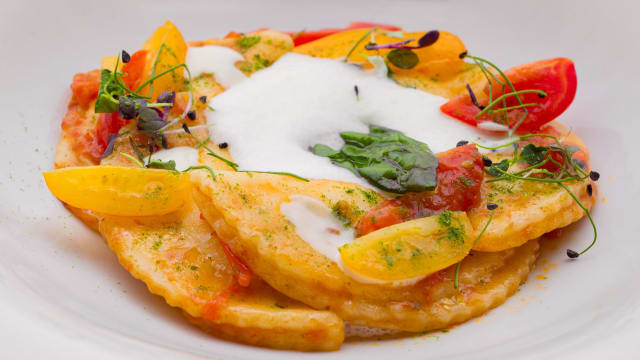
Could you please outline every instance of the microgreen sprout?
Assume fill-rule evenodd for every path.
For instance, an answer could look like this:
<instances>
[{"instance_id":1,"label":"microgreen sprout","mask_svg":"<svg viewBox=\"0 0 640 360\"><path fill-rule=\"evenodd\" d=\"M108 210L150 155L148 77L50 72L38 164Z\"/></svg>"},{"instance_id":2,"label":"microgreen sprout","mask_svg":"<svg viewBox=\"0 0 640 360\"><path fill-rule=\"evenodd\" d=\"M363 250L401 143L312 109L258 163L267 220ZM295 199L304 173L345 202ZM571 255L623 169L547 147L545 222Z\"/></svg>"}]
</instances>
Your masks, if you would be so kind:
<instances>
[{"instance_id":1,"label":"microgreen sprout","mask_svg":"<svg viewBox=\"0 0 640 360\"><path fill-rule=\"evenodd\" d=\"M183 123L183 129L190 137L196 141L198 145L194 148L204 147L203 148L208 151L207 155L211 156L220 160L237 172L254 173L263 173L279 175L284 175L293 177L303 181L308 182L309 180L305 178L288 172L270 171L243 170L238 169L239 165L236 163L223 157L216 153L216 152L206 145L208 139L201 141L192 133L187 125ZM226 147L218 147L225 148Z\"/></svg>"},{"instance_id":2,"label":"microgreen sprout","mask_svg":"<svg viewBox=\"0 0 640 360\"><path fill-rule=\"evenodd\" d=\"M356 42L348 52L345 57L344 56L343 62L347 62L349 57L362 41L364 41L367 37L378 29L376 26L368 31L359 39Z\"/></svg>"},{"instance_id":3,"label":"microgreen sprout","mask_svg":"<svg viewBox=\"0 0 640 360\"><path fill-rule=\"evenodd\" d=\"M581 165L572 155L580 149L573 146L563 146L560 140L555 136L547 134L528 134L516 137L505 143L494 147L489 147L476 144L480 148L495 150L502 148L514 147L514 153L512 159L504 159L498 163L485 164L485 171L494 178L485 181L489 183L505 180L517 180L556 184L565 190L585 213L588 218L593 229L594 235L593 239L589 246L579 253L572 250L567 250L567 255L571 258L576 258L590 249L595 243L597 239L597 229L589 210L580 200L565 184L567 182L591 180L599 178L599 173L592 171L587 174ZM540 137L552 140L552 144L545 146L540 146L530 143L520 149L519 143L535 137ZM509 167L518 162L523 162L529 166L521 170L509 172ZM592 196L593 189L591 184L586 184L587 195ZM556 160L553 155L558 155L563 161Z\"/></svg>"},{"instance_id":4,"label":"microgreen sprout","mask_svg":"<svg viewBox=\"0 0 640 360\"><path fill-rule=\"evenodd\" d=\"M476 119L485 114L502 114L502 120L508 128L508 136L512 136L527 117L529 113L528 108L541 105L537 103L523 103L520 95L531 93L535 93L542 98L546 97L547 93L538 89L529 89L517 91L513 84L503 71L493 63L488 60L476 56L470 55L466 50L458 56L462 59L467 58L471 59L479 68L487 80L489 87L489 102L486 106L479 104L475 95L468 84L466 86L473 104L481 110L475 117ZM518 121L514 124L509 124L508 112L514 110L521 110L522 114ZM494 98L494 83L500 84L502 90L502 94ZM507 98L514 97L519 104L512 106L507 106ZM500 78L493 72L497 72ZM511 91L508 94L507 89Z\"/></svg>"},{"instance_id":5,"label":"microgreen sprout","mask_svg":"<svg viewBox=\"0 0 640 360\"><path fill-rule=\"evenodd\" d=\"M485 225L474 241L474 242L471 248L475 247L479 240L483 235L492 221L494 216L494 210L497 209L498 205L493 203L487 203L487 209L491 211L489 218ZM459 261L456 266L455 272L454 283L454 289L458 289L459 283L459 273L462 262L463 261Z\"/></svg>"}]
</instances>

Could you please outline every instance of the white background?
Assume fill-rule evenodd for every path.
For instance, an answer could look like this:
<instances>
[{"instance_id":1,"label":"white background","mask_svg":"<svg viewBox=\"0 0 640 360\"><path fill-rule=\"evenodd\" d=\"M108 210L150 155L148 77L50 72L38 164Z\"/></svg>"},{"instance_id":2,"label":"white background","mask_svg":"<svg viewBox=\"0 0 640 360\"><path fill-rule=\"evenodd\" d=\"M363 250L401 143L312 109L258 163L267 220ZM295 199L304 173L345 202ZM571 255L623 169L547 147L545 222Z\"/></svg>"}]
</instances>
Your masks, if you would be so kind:
<instances>
[{"instance_id":1,"label":"white background","mask_svg":"<svg viewBox=\"0 0 640 360\"><path fill-rule=\"evenodd\" d=\"M639 230L635 201L640 200L637 137L640 128L637 108L640 65L640 2L628 1L277 1L79 1L3 1L0 5L0 108L4 109L0 129L0 359L154 359L255 358L264 359L333 358L338 354L345 358L462 359L506 358L625 359L638 357L640 333ZM70 217L46 190L40 172L50 168L73 74L99 67L100 58L128 48L133 53L166 18L175 22L189 41L223 35L230 30L243 31L266 27L295 31L305 28L343 27L353 20L387 22L412 30L443 29L460 35L471 53L494 60L504 68L539 59L561 56L574 58L578 74L578 94L572 106L560 119L589 144L594 167L602 173L599 196L607 199L597 204L594 214L599 230L599 243L586 255L573 263L566 260L564 248L582 249L591 239L591 228L585 220L569 228L561 245L541 256L558 267L545 271L540 265L520 291L503 306L447 333L375 344L346 344L340 353L318 354L287 353L232 344L206 336L122 269L101 239Z\"/></svg>"}]
</instances>

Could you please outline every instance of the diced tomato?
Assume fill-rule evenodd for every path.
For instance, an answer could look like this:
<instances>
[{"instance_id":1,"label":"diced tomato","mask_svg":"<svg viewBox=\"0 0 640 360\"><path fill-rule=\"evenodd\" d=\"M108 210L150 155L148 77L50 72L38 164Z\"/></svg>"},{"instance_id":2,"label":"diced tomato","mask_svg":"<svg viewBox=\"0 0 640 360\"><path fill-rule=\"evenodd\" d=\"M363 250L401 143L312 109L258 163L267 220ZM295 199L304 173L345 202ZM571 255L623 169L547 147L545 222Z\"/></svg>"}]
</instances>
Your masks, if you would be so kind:
<instances>
[{"instance_id":1,"label":"diced tomato","mask_svg":"<svg viewBox=\"0 0 640 360\"><path fill-rule=\"evenodd\" d=\"M79 73L74 76L71 86L72 94L72 98L69 104L78 104L84 106L88 105L93 100L96 98L99 90L100 82L100 70L93 70L86 73Z\"/></svg>"},{"instance_id":2,"label":"diced tomato","mask_svg":"<svg viewBox=\"0 0 640 360\"><path fill-rule=\"evenodd\" d=\"M128 75L122 77L123 81L128 88L135 91L136 87L140 85L140 82L144 75L145 70L147 61L148 50L140 50L132 54L129 62L124 64L122 68L122 72Z\"/></svg>"},{"instance_id":3,"label":"diced tomato","mask_svg":"<svg viewBox=\"0 0 640 360\"><path fill-rule=\"evenodd\" d=\"M529 113L523 123L518 127L517 132L522 133L535 131L545 124L553 120L565 111L574 99L577 87L577 79L573 61L567 58L554 58L517 66L504 73L513 84L516 90L538 89L546 92L547 96L541 97L533 93L519 95L523 103L534 103L538 105L527 107ZM476 119L476 115L481 111L472 101L469 94L461 94L443 105L440 110L453 117L475 126L480 122L502 120L503 113L490 114L486 113ZM522 117L523 111L519 109L507 110L507 118L510 126L514 126ZM481 104L486 106L488 102L489 87L488 84L484 91L476 96ZM516 98L512 95L506 102L507 107L519 105ZM493 90L494 100L496 96L496 88L501 96L501 85L494 82ZM502 104L493 108L496 110L502 108ZM509 88L505 93L512 93Z\"/></svg>"},{"instance_id":4,"label":"diced tomato","mask_svg":"<svg viewBox=\"0 0 640 360\"><path fill-rule=\"evenodd\" d=\"M241 259L237 257L225 243L221 242L221 245L226 256L229 262L237 273L235 277L238 284L243 287L248 287L250 284L252 276L252 271L247 265L243 263Z\"/></svg>"},{"instance_id":5,"label":"diced tomato","mask_svg":"<svg viewBox=\"0 0 640 360\"><path fill-rule=\"evenodd\" d=\"M293 32L289 33L291 36L295 36L294 41L294 45L298 46L342 31L349 30L365 28L372 28L376 27L382 29L392 31L396 31L402 29L397 26L373 23L361 22L351 22L348 27L342 28L330 28L312 31Z\"/></svg>"},{"instance_id":6,"label":"diced tomato","mask_svg":"<svg viewBox=\"0 0 640 360\"><path fill-rule=\"evenodd\" d=\"M431 191L416 193L408 193L400 197L388 201L370 210L360 221L356 227L356 236L361 236L373 231L408 220L434 215L445 210L458 211L466 211L480 203L480 189L484 174L484 166L482 157L473 144L455 148L437 155L439 162L437 170L438 183L435 191Z\"/></svg>"}]
</instances>

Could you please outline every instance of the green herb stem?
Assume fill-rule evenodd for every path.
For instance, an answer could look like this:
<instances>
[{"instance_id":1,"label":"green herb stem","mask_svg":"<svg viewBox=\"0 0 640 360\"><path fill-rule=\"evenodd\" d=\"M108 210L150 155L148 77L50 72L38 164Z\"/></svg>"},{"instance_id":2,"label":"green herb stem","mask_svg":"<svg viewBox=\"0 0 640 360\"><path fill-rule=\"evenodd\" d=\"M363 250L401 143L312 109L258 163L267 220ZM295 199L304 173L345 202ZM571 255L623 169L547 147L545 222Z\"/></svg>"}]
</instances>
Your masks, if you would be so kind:
<instances>
[{"instance_id":1,"label":"green herb stem","mask_svg":"<svg viewBox=\"0 0 640 360\"><path fill-rule=\"evenodd\" d=\"M368 36L378 29L376 26L368 31L358 40L357 41L348 52L343 60L345 63L349 60L348 59L353 52L361 42L365 40Z\"/></svg>"},{"instance_id":2,"label":"green herb stem","mask_svg":"<svg viewBox=\"0 0 640 360\"><path fill-rule=\"evenodd\" d=\"M560 183L560 186L563 187L576 202L584 211L588 218L592 226L594 233L594 237L592 241L589 246L580 252L579 255L583 255L585 253L595 245L597 238L597 229L594 221L589 210L582 203L572 191L567 187L564 184Z\"/></svg>"},{"instance_id":3,"label":"green herb stem","mask_svg":"<svg viewBox=\"0 0 640 360\"><path fill-rule=\"evenodd\" d=\"M472 248L474 247L485 232L492 221L494 215L493 211L492 211L488 220L483 228L474 241ZM454 289L458 289L459 281L459 273L462 262L463 261L459 261L456 266L454 282Z\"/></svg>"},{"instance_id":4,"label":"green herb stem","mask_svg":"<svg viewBox=\"0 0 640 360\"><path fill-rule=\"evenodd\" d=\"M184 170L183 171L183 172L187 172L192 170L203 169L207 170L211 176L214 181L216 180L216 176L214 172L209 166L203 165L200 165L196 166L191 166Z\"/></svg>"},{"instance_id":5,"label":"green herb stem","mask_svg":"<svg viewBox=\"0 0 640 360\"><path fill-rule=\"evenodd\" d=\"M475 116L476 119L491 110L495 105L509 97L514 97L514 96L519 98L519 95L524 94L531 93L535 93L544 96L548 95L544 91L535 89L529 89L525 90L516 91L511 93L504 94L494 100L490 103L482 110L477 114ZM525 104L520 103L519 107L520 107L526 110L524 107Z\"/></svg>"},{"instance_id":6,"label":"green herb stem","mask_svg":"<svg viewBox=\"0 0 640 360\"><path fill-rule=\"evenodd\" d=\"M121 152L119 154L129 159L138 165L139 167L144 168L145 168L144 164L140 161L134 157L128 154Z\"/></svg>"}]
</instances>

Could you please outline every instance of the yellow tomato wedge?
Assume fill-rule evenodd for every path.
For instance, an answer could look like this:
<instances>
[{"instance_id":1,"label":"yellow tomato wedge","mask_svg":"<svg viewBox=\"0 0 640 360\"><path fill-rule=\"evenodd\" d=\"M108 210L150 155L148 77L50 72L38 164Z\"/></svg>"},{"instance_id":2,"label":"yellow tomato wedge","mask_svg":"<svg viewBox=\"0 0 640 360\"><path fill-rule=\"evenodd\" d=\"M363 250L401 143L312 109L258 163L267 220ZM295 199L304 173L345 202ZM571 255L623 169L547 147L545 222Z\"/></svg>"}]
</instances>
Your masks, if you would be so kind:
<instances>
[{"instance_id":1,"label":"yellow tomato wedge","mask_svg":"<svg viewBox=\"0 0 640 360\"><path fill-rule=\"evenodd\" d=\"M191 185L188 174L173 171L127 167L101 166L90 166L88 167L72 167L50 171L43 174L49 190L60 200L74 207L91 210L100 213L125 216L142 216L166 214L181 207L190 194Z\"/></svg>"},{"instance_id":2,"label":"yellow tomato wedge","mask_svg":"<svg viewBox=\"0 0 640 360\"><path fill-rule=\"evenodd\" d=\"M106 69L112 71L114 71L116 63L117 63L117 57L115 56L110 56L102 58L101 63L101 69Z\"/></svg>"},{"instance_id":3,"label":"yellow tomato wedge","mask_svg":"<svg viewBox=\"0 0 640 360\"><path fill-rule=\"evenodd\" d=\"M359 238L339 248L342 262L347 272L374 282L393 282L407 280L428 275L458 262L468 254L472 246L474 232L466 213L446 211L438 215L412 220L377 230Z\"/></svg>"},{"instance_id":4,"label":"yellow tomato wedge","mask_svg":"<svg viewBox=\"0 0 640 360\"><path fill-rule=\"evenodd\" d=\"M421 74L442 79L452 76L468 66L459 56L467 48L456 35L440 30L438 39L433 45L413 50L417 55L419 59L418 65L411 69L405 70L388 63L394 75L399 74ZM357 29L340 32L294 48L294 52L317 57L330 58L343 58L363 36L367 33L370 29ZM350 53L349 60L355 62L366 62L367 58L362 55L371 56L379 55L386 59L386 55L393 49L368 50L364 48L371 40L366 38ZM406 40L413 39L417 41L425 32L404 33L402 38L391 37L386 35L388 31L378 29L375 33L375 40L377 44L395 43ZM415 45L414 41L408 45Z\"/></svg>"},{"instance_id":5,"label":"yellow tomato wedge","mask_svg":"<svg viewBox=\"0 0 640 360\"><path fill-rule=\"evenodd\" d=\"M177 27L172 22L167 21L164 25L160 26L144 44L142 50L148 50L146 63L142 82L147 81L150 77L155 63L155 76L173 67L185 62L187 50L187 45ZM184 84L184 78L185 70L181 67L162 76L153 81L153 93L154 97L165 91L180 91ZM142 94L148 95L150 90L148 85L141 90Z\"/></svg>"}]
</instances>

